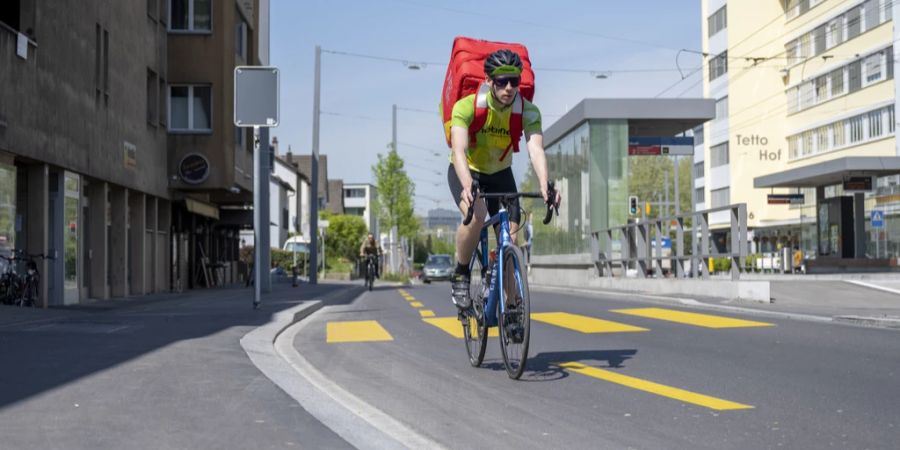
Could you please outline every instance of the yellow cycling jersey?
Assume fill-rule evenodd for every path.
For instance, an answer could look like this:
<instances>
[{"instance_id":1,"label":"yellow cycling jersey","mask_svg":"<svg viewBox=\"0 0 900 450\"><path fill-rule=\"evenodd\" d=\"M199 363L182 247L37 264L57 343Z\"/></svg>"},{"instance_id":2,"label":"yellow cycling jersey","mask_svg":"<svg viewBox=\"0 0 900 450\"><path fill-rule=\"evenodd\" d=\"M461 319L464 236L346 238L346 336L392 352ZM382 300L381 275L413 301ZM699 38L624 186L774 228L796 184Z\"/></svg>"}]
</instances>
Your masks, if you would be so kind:
<instances>
[{"instance_id":1,"label":"yellow cycling jersey","mask_svg":"<svg viewBox=\"0 0 900 450\"><path fill-rule=\"evenodd\" d=\"M499 108L493 97L489 92L487 117L484 127L476 134L476 145L468 148L466 152L469 169L484 174L492 174L510 167L512 163L512 152L501 161L500 159L508 147L510 140L509 124L512 108L508 107ZM457 101L453 108L451 118L451 127L456 126L468 129L475 117L475 93ZM522 114L524 135L542 132L541 115L539 109L528 100L523 98L524 105ZM453 162L451 153L449 162Z\"/></svg>"}]
</instances>

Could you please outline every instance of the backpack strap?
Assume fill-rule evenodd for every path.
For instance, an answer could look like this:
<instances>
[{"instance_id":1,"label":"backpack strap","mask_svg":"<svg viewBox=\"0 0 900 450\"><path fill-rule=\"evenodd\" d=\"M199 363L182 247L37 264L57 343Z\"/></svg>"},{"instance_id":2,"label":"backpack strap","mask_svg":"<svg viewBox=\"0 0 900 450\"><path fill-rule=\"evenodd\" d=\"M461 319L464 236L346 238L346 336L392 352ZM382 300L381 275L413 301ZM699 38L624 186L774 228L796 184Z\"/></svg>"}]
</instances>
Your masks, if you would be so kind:
<instances>
[{"instance_id":1,"label":"backpack strap","mask_svg":"<svg viewBox=\"0 0 900 450\"><path fill-rule=\"evenodd\" d=\"M469 147L472 148L477 144L477 134L484 126L486 122L488 113L488 95L490 91L490 87L485 83L481 83L475 97L475 111L474 118L469 127Z\"/></svg>"},{"instance_id":2,"label":"backpack strap","mask_svg":"<svg viewBox=\"0 0 900 450\"><path fill-rule=\"evenodd\" d=\"M524 130L523 118L524 102L521 95L517 95L513 102L509 125L510 139L510 143L498 161L503 161L511 149L516 153L520 151L519 146L519 142Z\"/></svg>"}]
</instances>

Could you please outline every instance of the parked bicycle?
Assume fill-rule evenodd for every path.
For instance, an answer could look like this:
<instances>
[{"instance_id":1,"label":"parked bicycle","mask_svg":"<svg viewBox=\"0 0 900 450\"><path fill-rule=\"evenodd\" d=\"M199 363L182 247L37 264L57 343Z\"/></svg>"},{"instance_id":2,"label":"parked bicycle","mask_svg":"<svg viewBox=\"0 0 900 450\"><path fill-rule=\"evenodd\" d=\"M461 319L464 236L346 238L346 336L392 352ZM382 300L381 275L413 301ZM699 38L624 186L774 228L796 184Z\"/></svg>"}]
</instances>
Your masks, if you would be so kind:
<instances>
[{"instance_id":1,"label":"parked bicycle","mask_svg":"<svg viewBox=\"0 0 900 450\"><path fill-rule=\"evenodd\" d=\"M481 365L485 353L489 327L499 326L499 340L505 367L510 378L518 379L523 372L527 361L530 335L530 297L523 253L511 240L508 208L510 202L517 198L542 198L541 193L493 193L479 194L477 182L473 182L472 188L473 198L497 198L500 203L500 211L485 222L481 230L479 243L474 250L470 265L472 280L470 285L471 307L460 312L459 318L462 323L465 345L472 366L477 367ZM499 225L498 245L494 250L488 250L488 227ZM549 204L543 223L548 224L556 208ZM464 225L470 223L474 212L474 203L468 210ZM548 185L549 198L555 198L554 184Z\"/></svg>"},{"instance_id":2,"label":"parked bicycle","mask_svg":"<svg viewBox=\"0 0 900 450\"><path fill-rule=\"evenodd\" d=\"M6 263L6 268L0 278L0 301L5 304L10 304L22 307L36 307L40 302L40 292L39 288L41 276L35 259L50 260L55 258L42 254L26 254L21 251L16 251L10 256L0 256ZM15 271L16 261L25 263L25 272L22 276Z\"/></svg>"}]
</instances>

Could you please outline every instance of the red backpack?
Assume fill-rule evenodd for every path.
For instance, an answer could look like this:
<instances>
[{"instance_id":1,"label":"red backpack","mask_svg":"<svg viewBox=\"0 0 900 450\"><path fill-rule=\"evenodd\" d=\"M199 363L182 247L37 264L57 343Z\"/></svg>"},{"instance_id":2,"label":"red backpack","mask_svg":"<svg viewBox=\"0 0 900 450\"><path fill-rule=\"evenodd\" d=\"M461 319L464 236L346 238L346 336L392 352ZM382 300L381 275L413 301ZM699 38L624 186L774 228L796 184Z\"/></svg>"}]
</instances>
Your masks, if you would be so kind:
<instances>
[{"instance_id":1,"label":"red backpack","mask_svg":"<svg viewBox=\"0 0 900 450\"><path fill-rule=\"evenodd\" d=\"M516 97L512 106L513 110L510 119L510 143L499 160L503 161L511 148L514 152L519 152L519 141L523 132L523 120L522 115L524 106L523 97L531 101L534 95L534 76L526 47L520 44L487 41L463 37L455 37L442 91L440 107L447 144L451 145L450 135L452 108L458 100L472 94L476 94L475 104L475 117L469 128L470 147L476 144L476 135L485 125L488 110L487 99L489 88L485 82L484 61L493 52L505 48L517 53L523 62L523 69L519 91L520 95Z\"/></svg>"}]
</instances>

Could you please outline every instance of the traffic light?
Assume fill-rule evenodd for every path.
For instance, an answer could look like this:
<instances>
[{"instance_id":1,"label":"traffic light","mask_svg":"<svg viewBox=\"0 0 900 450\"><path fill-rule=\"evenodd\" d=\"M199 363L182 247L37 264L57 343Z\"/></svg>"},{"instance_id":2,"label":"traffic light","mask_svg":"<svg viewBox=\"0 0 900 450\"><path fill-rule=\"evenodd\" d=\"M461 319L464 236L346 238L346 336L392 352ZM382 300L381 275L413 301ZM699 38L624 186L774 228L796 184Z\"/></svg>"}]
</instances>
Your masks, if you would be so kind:
<instances>
[{"instance_id":1,"label":"traffic light","mask_svg":"<svg viewBox=\"0 0 900 450\"><path fill-rule=\"evenodd\" d=\"M636 196L630 196L629 199L629 214L633 216L637 215L639 214L638 197Z\"/></svg>"}]
</instances>

